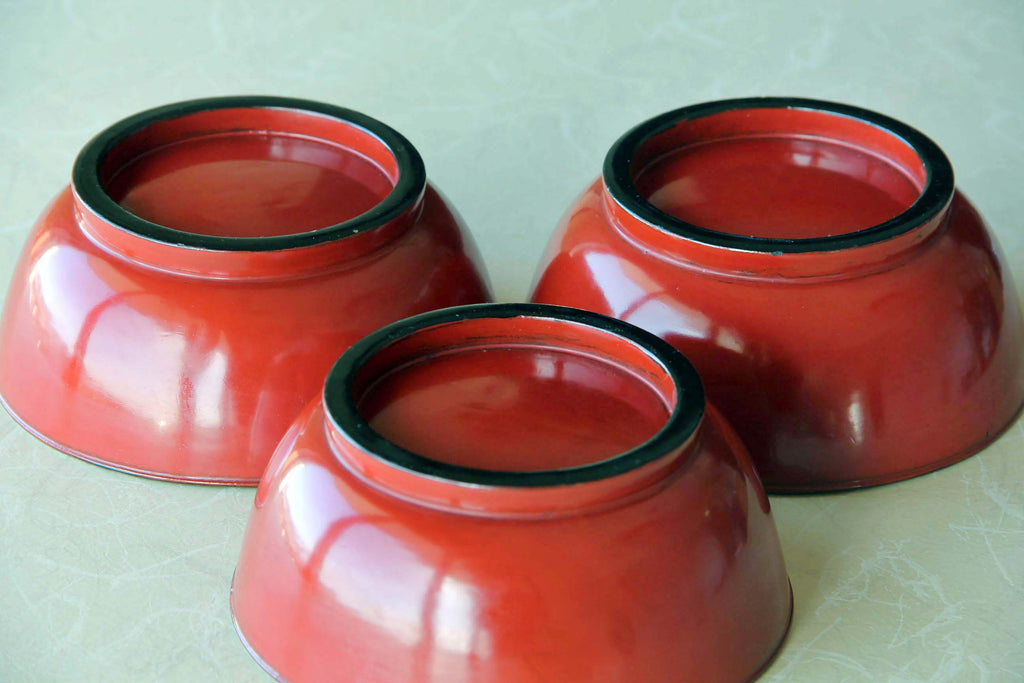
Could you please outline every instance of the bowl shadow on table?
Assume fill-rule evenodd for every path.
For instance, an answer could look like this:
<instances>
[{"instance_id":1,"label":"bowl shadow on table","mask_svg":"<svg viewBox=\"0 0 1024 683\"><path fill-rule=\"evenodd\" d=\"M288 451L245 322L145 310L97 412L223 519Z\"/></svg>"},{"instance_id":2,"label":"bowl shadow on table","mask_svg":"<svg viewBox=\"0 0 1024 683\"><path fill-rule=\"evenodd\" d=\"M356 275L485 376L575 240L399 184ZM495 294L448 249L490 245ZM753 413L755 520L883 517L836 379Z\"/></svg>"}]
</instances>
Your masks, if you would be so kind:
<instances>
[{"instance_id":1,"label":"bowl shadow on table","mask_svg":"<svg viewBox=\"0 0 1024 683\"><path fill-rule=\"evenodd\" d=\"M946 522L953 529L953 517L941 524L909 529L904 521L909 517L936 521L936 511L947 508L959 487L985 475L985 463L974 457L920 477L859 490L770 495L794 594L795 609L790 634L772 667L766 671L765 680L788 680L797 673L819 675L853 674L853 679L872 677L867 671L875 666L889 667L893 673L913 671L926 677L944 668L965 666L968 671L979 663L961 661L971 650L955 652L958 643L966 647L970 636L962 633L961 619L977 619L984 614L968 606L977 603L973 593L962 594L963 587L935 555L936 534L945 535ZM927 647L922 634L930 634Z\"/></svg>"},{"instance_id":2,"label":"bowl shadow on table","mask_svg":"<svg viewBox=\"0 0 1024 683\"><path fill-rule=\"evenodd\" d=\"M793 596L793 611L787 636L779 650L762 673L761 681L789 680L795 673L792 667L797 666L807 650L813 647L821 631L817 614L823 603L823 584L830 564L847 549L849 544L838 526L830 522L824 523L837 528L835 533L820 531L807 533L822 522L822 517L831 518L834 507L847 496L864 495L857 491L834 491L823 493L770 494L770 504L779 534ZM814 512L806 510L807 503L815 505Z\"/></svg>"}]
</instances>

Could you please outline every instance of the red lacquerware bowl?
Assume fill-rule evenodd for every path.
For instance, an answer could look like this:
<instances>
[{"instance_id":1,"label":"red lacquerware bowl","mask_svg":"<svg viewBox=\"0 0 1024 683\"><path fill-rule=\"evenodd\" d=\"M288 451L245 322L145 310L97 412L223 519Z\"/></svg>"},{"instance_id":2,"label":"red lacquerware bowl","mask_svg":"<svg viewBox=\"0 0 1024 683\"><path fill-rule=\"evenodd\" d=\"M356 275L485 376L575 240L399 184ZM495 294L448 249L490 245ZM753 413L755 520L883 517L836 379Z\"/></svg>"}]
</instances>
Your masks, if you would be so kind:
<instances>
[{"instance_id":1,"label":"red lacquerware bowl","mask_svg":"<svg viewBox=\"0 0 1024 683\"><path fill-rule=\"evenodd\" d=\"M260 484L233 582L232 609L241 636L256 659L276 678L290 681L646 681L741 681L756 675L780 645L792 614L791 595L769 503L739 439L705 400L698 376L682 355L651 334L603 316L561 307L515 304L459 307L420 315L375 332L344 353L327 379L323 400L310 405L281 444Z\"/></svg>"},{"instance_id":2,"label":"red lacquerware bowl","mask_svg":"<svg viewBox=\"0 0 1024 683\"><path fill-rule=\"evenodd\" d=\"M313 102L272 97L230 97L173 104L132 116L101 133L84 148L74 165L73 182L46 210L28 239L8 293L0 327L0 394L11 415L41 439L63 451L95 463L149 477L199 483L255 484L290 422L319 391L332 362L353 342L381 325L431 309L489 299L474 246L449 206L427 182L421 157L404 137L378 121L349 110Z\"/></svg>"},{"instance_id":3,"label":"red lacquerware bowl","mask_svg":"<svg viewBox=\"0 0 1024 683\"><path fill-rule=\"evenodd\" d=\"M680 348L698 369L711 399L737 429L769 490L796 491L852 488L904 479L956 462L982 449L1013 421L1024 399L1024 344L1017 293L998 247L978 213L954 187L952 167L943 152L923 134L893 119L854 107L810 100L769 98L723 101L680 109L645 122L621 138L608 153L603 174L567 212L539 269L532 300L587 308L637 324Z\"/></svg>"}]
</instances>

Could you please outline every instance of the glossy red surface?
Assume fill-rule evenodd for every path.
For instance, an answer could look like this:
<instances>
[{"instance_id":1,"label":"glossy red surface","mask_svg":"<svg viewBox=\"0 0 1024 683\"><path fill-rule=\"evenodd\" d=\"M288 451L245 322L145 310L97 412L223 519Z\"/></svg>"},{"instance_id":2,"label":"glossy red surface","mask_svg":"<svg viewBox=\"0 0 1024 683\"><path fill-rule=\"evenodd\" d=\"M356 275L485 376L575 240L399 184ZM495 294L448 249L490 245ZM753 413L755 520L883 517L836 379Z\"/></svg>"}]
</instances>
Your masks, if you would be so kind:
<instances>
[{"instance_id":1,"label":"glossy red surface","mask_svg":"<svg viewBox=\"0 0 1024 683\"><path fill-rule=\"evenodd\" d=\"M457 218L434 188L422 184L406 206L373 226L295 236L300 246L265 248L263 237L248 241L243 248L227 240L208 248L163 241L107 220L81 198L78 187L63 190L43 214L26 243L8 293L0 327L0 396L15 418L44 441L68 453L99 464L150 477L200 483L255 484L289 424L320 388L333 360L353 342L382 325L429 309L487 300L489 295L475 247ZM374 161L396 187L402 173L388 146L359 126L301 108L310 102L226 99L195 113L162 119L120 141L107 155L101 178L152 147L202 131L246 128L317 135ZM226 194L208 206L215 223L252 210L247 194ZM196 236L180 232L182 241Z\"/></svg>"},{"instance_id":2,"label":"glossy red surface","mask_svg":"<svg viewBox=\"0 0 1024 683\"><path fill-rule=\"evenodd\" d=\"M345 148L314 139L248 132L197 137L163 146L126 164L107 182L106 190L116 202L132 213L154 223L189 232L225 236L260 236L290 234L322 228L357 217L384 199L393 188L385 172L368 159Z\"/></svg>"},{"instance_id":3,"label":"glossy red surface","mask_svg":"<svg viewBox=\"0 0 1024 683\"><path fill-rule=\"evenodd\" d=\"M532 296L535 301L576 306L615 316L658 334L684 352L701 373L711 401L720 408L745 441L768 490L797 491L851 488L908 478L955 462L980 450L1012 422L1024 399L1024 335L1015 287L999 249L976 210L954 188L944 155L934 148L930 178L914 147L882 126L861 123L856 116L817 111L805 102L798 110L754 103L687 121L641 144L634 169L694 138L770 132L831 138L882 155L924 189L921 198L905 213L874 231L842 237L847 242L728 241L702 228L673 227L668 217L651 212L642 217L608 192L608 176L589 187L567 212L543 259ZM768 225L790 209L804 227L813 224L798 191L779 194L775 206L755 202L730 212L766 215ZM833 225L835 211L823 208L818 225ZM935 201L935 211L925 216L916 207Z\"/></svg>"},{"instance_id":4,"label":"glossy red surface","mask_svg":"<svg viewBox=\"0 0 1024 683\"><path fill-rule=\"evenodd\" d=\"M373 429L402 447L440 461L481 469L526 470L568 468L602 460L642 444L663 426L670 411L661 398L644 380L604 361L584 355L543 348L498 348L445 354L398 369L376 383L360 402L360 411ZM517 415L515 429L509 429L509 413Z\"/></svg>"},{"instance_id":5,"label":"glossy red surface","mask_svg":"<svg viewBox=\"0 0 1024 683\"><path fill-rule=\"evenodd\" d=\"M554 349L588 355L646 380L673 415L642 458L637 450L584 468L518 472L453 468L424 458L407 468L382 455L392 444L369 450L362 426L350 432L323 402L310 404L278 449L257 492L233 584L231 606L240 634L257 661L282 681L442 681L743 681L757 674L780 645L791 615L791 595L768 501L740 442L714 408L704 408L695 374L690 386L673 382L661 360L609 330L580 321L553 320L534 310L521 315L448 322L403 332L411 343L381 349L358 373L353 393L326 388L327 406L360 397L380 375L422 353L426 358L462 339L463 349L527 344L543 355ZM507 433L525 448L546 449L548 433L519 429L535 410L516 401L502 411ZM433 366L434 387L447 374L450 394L459 394L466 364ZM588 468L605 468L605 476L587 476ZM494 370L502 377L515 373L512 366Z\"/></svg>"},{"instance_id":6,"label":"glossy red surface","mask_svg":"<svg viewBox=\"0 0 1024 683\"><path fill-rule=\"evenodd\" d=\"M642 196L657 208L686 221L721 232L771 238L809 238L859 230L887 221L908 208L917 198L921 189L900 167L855 146L837 144L817 138L764 136L760 137L737 137L689 146L663 156L637 172L635 182Z\"/></svg>"}]
</instances>

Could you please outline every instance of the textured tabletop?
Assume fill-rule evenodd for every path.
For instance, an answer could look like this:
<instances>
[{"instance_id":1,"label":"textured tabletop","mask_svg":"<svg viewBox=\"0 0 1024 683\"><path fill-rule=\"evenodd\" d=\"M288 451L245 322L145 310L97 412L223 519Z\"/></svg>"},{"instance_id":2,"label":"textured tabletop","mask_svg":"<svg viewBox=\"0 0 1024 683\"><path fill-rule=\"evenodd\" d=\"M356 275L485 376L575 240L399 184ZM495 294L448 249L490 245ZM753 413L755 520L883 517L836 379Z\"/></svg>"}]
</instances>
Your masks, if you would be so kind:
<instances>
[{"instance_id":1,"label":"textured tabletop","mask_svg":"<svg viewBox=\"0 0 1024 683\"><path fill-rule=\"evenodd\" d=\"M423 155L429 176L458 207L482 248L499 300L523 299L549 232L568 203L598 171L610 143L630 126L662 111L705 100L752 95L797 95L842 101L885 112L928 133L951 157L959 185L988 219L1024 292L1024 221L1016 210L1024 178L1024 2L988 0L969 3L885 2L566 2L341 3L177 0L164 3L0 0L0 278L7 282L28 229L46 203L68 182L74 155L91 136L118 119L151 106L188 98L241 93L280 94L333 102L382 119L404 133ZM232 631L228 587L254 490L194 487L142 480L79 462L40 444L4 415L0 419L0 680L207 681L266 680ZM1018 423L984 453L960 464L907 482L859 492L772 498L796 600L793 628L766 681L1024 681L1024 426Z\"/></svg>"}]
</instances>

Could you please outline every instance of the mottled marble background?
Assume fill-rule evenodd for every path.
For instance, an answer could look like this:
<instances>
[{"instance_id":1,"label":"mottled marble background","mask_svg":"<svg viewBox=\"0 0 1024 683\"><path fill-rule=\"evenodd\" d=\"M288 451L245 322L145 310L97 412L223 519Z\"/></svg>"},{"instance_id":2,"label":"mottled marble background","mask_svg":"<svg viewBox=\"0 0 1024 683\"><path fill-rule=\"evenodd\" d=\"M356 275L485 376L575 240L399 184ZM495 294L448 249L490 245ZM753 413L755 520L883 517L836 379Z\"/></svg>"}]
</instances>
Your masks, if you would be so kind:
<instances>
[{"instance_id":1,"label":"mottled marble background","mask_svg":"<svg viewBox=\"0 0 1024 683\"><path fill-rule=\"evenodd\" d=\"M635 123L670 108L721 97L769 94L821 97L873 108L907 121L933 137L951 157L961 186L989 220L1024 285L1024 4L1019 0L960 2L596 2L303 2L174 0L170 2L0 1L0 279L8 280L21 243L42 206L68 181L74 155L91 136L117 119L154 105L193 97L245 93L284 94L338 103L385 120L411 138L426 160L428 172L464 215L483 250L500 300L523 298L547 234L571 199L597 172L610 142ZM154 483L80 463L34 441L4 416L0 418L0 680L237 681L264 678L232 632L227 587L254 492ZM1019 423L980 457L909 482L851 494L773 498L796 597L794 628L767 681L1010 681L1024 679L1024 432Z\"/></svg>"}]
</instances>

